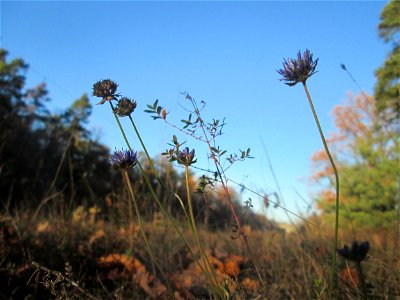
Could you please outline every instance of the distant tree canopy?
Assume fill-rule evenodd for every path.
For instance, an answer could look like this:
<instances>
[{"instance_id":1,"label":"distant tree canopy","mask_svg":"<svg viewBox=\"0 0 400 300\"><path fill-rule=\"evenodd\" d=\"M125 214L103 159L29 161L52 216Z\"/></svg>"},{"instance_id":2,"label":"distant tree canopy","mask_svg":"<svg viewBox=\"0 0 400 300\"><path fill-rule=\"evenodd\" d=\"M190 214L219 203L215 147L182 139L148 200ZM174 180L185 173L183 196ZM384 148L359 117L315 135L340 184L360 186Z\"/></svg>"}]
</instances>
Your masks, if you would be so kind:
<instances>
[{"instance_id":1,"label":"distant tree canopy","mask_svg":"<svg viewBox=\"0 0 400 300\"><path fill-rule=\"evenodd\" d=\"M92 108L87 95L83 95L72 103L65 111L59 114L51 114L44 104L49 101L45 84L40 84L34 88L25 88L25 75L29 66L21 59L7 61L7 51L0 48L0 210L18 208L24 209L42 207L41 204L54 205L59 209L71 212L73 208L81 204L103 206L107 197L120 201L129 197L123 183L120 172L111 168L108 161L109 149L92 138L91 132L86 129ZM215 229L229 227L232 221L230 209L222 200L217 188L204 194L194 194L194 210L199 222ZM157 215L158 208L138 169L133 169L130 173L144 215L149 219ZM181 174L166 160L160 159L156 165L161 179L170 189L180 195L184 199L186 192ZM148 163L144 160L142 165L164 205L175 217L182 217L182 212L180 205L172 194L159 185ZM243 224L249 224L253 227L266 228L267 220L242 206L237 197L233 197L239 215L244 220ZM196 191L196 178L192 175L192 192Z\"/></svg>"},{"instance_id":2,"label":"distant tree canopy","mask_svg":"<svg viewBox=\"0 0 400 300\"><path fill-rule=\"evenodd\" d=\"M377 81L375 87L375 98L377 102L377 108L384 118L389 122L394 122L398 123L400 115L400 34L400 1L396 0L391 0L384 8L381 14L381 21L378 27L379 32L379 36L383 39L385 43L391 43L392 49L382 67L376 70Z\"/></svg>"},{"instance_id":3,"label":"distant tree canopy","mask_svg":"<svg viewBox=\"0 0 400 300\"><path fill-rule=\"evenodd\" d=\"M25 76L28 66L20 58L7 63L7 50L0 49L0 135L1 139L0 150L0 166L1 170L0 195L3 204L7 203L12 206L21 204L28 205L34 205L45 198L56 192L60 192L67 199L73 199L78 202L87 199L93 201L96 197L103 195L111 189L107 158L108 148L92 140L90 133L86 130L84 125L90 116L91 108L88 97L84 95L78 99L64 112L60 114L50 114L44 102L49 101L45 84L40 84L36 87L31 89L25 89Z\"/></svg>"},{"instance_id":4,"label":"distant tree canopy","mask_svg":"<svg viewBox=\"0 0 400 300\"><path fill-rule=\"evenodd\" d=\"M400 145L395 124L382 126L384 122L378 115L375 98L363 95L351 96L345 104L336 106L333 111L337 131L331 135L328 142L335 155L335 160L339 170L340 180L341 227L351 226L367 228L381 228L392 227L397 221L397 215L399 192L400 167L399 163L400 153ZM324 183L324 187L317 196L317 205L322 212L322 216L329 222L334 219L335 197L333 185L334 181L333 172L325 152L321 150L315 153L312 158L315 169L311 179Z\"/></svg>"}]
</instances>

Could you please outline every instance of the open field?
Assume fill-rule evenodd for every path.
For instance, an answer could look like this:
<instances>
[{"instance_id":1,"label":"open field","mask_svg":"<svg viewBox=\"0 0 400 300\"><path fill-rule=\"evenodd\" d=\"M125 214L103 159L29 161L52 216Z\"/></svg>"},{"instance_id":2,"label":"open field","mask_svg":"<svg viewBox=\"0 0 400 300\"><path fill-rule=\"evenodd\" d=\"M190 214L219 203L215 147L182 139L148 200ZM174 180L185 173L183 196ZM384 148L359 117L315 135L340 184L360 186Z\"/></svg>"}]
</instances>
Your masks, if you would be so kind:
<instances>
[{"instance_id":1,"label":"open field","mask_svg":"<svg viewBox=\"0 0 400 300\"><path fill-rule=\"evenodd\" d=\"M183 243L165 219L156 214L153 220L145 222L145 230L152 248L166 275L166 281L153 268L151 260L146 252L137 224L126 225L127 215L118 215L118 207L111 207L108 215L94 207L86 209L79 207L68 217L53 214L46 217L39 215L35 220L31 211L21 212L17 215L3 214L0 219L0 249L1 257L0 282L2 299L196 299L211 299L210 286ZM240 240L231 238L231 229L209 231L200 225L200 233L206 246L206 251L221 285L227 287L230 299L326 299L329 275L331 239L318 229L300 225L290 233L275 229L261 231L245 226L256 262L260 269L267 289L263 288ZM369 299L398 299L400 295L399 255L395 253L393 232L366 232L357 234L357 239L370 241L370 250L363 264ZM360 287L360 279L352 262L345 262L342 258L339 262L336 294L338 299L363 299ZM184 234L190 244L195 245L195 241L189 230L183 229ZM351 241L349 236L342 239ZM184 222L182 228L188 227Z\"/></svg>"}]
</instances>

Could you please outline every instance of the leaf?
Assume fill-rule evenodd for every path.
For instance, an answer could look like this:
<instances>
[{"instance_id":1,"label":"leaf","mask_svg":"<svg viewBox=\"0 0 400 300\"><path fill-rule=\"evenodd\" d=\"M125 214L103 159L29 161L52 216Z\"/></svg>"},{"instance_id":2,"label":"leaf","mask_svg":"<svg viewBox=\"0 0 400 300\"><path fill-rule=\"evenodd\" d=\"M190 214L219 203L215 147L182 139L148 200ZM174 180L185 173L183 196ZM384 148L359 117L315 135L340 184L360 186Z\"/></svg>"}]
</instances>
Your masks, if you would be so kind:
<instances>
[{"instance_id":1,"label":"leaf","mask_svg":"<svg viewBox=\"0 0 400 300\"><path fill-rule=\"evenodd\" d=\"M218 154L220 151L220 150L214 147L211 147L211 150L216 153Z\"/></svg>"}]
</instances>

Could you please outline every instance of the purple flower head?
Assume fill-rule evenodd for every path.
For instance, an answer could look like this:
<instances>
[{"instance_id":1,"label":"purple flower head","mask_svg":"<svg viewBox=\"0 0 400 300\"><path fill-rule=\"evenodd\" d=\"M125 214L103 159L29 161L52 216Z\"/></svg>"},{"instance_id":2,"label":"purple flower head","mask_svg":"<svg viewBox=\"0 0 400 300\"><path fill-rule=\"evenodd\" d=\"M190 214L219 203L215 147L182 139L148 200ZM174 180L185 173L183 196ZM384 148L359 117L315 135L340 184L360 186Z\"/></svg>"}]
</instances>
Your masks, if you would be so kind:
<instances>
[{"instance_id":1,"label":"purple flower head","mask_svg":"<svg viewBox=\"0 0 400 300\"><path fill-rule=\"evenodd\" d=\"M279 80L287 81L284 83L290 86L293 86L300 82L305 83L307 79L315 73L316 73L315 69L318 62L318 58L313 62L313 56L307 48L303 53L303 57L299 51L297 55L297 59L293 59L289 58L284 60L283 65L283 69L277 70L277 71L283 78Z\"/></svg>"},{"instance_id":2,"label":"purple flower head","mask_svg":"<svg viewBox=\"0 0 400 300\"><path fill-rule=\"evenodd\" d=\"M99 97L103 99L97 104L103 104L107 101L116 100L117 95L119 94L115 94L118 86L118 84L113 81L109 79L104 79L106 80L101 80L97 82L93 85L93 96Z\"/></svg>"},{"instance_id":3,"label":"purple flower head","mask_svg":"<svg viewBox=\"0 0 400 300\"><path fill-rule=\"evenodd\" d=\"M349 260L359 263L365 259L367 254L369 250L369 242L365 241L359 244L357 241L353 241L351 248L346 245L344 248L338 249L337 250L340 255L346 259Z\"/></svg>"},{"instance_id":4,"label":"purple flower head","mask_svg":"<svg viewBox=\"0 0 400 300\"><path fill-rule=\"evenodd\" d=\"M109 160L111 165L115 168L118 169L128 169L136 165L138 157L136 151L130 150L115 150L113 154L111 155Z\"/></svg>"},{"instance_id":5,"label":"purple flower head","mask_svg":"<svg viewBox=\"0 0 400 300\"><path fill-rule=\"evenodd\" d=\"M137 106L136 101L130 99L126 97L124 97L119 100L117 105L115 109L114 107L114 113L116 113L119 117L123 117L131 115L131 113L135 110L136 106Z\"/></svg>"},{"instance_id":6,"label":"purple flower head","mask_svg":"<svg viewBox=\"0 0 400 300\"><path fill-rule=\"evenodd\" d=\"M190 166L191 164L196 162L196 160L193 160L195 155L195 150L193 149L189 153L189 149L187 146L184 150L180 151L178 151L177 155L177 159L178 163L182 164L186 166Z\"/></svg>"}]
</instances>

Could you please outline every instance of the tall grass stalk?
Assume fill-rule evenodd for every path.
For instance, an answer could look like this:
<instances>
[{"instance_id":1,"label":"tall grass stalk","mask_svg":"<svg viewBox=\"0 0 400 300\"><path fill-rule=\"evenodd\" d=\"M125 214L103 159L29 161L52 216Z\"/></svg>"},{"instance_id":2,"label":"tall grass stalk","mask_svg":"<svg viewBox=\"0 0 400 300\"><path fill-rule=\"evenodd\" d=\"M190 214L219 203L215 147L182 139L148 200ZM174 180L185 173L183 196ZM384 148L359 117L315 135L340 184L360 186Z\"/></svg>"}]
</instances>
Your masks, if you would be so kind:
<instances>
[{"instance_id":1,"label":"tall grass stalk","mask_svg":"<svg viewBox=\"0 0 400 300\"><path fill-rule=\"evenodd\" d=\"M130 194L130 198L133 202L136 215L139 227L145 244L147 250L150 256L153 266L153 270L156 275L156 271L155 266L156 265L162 276L166 284L169 286L169 283L167 277L159 263L156 259L147 238L144 228L139 207L135 197L132 185L129 176L128 172L125 169L123 172L123 176L126 184L128 188Z\"/></svg>"},{"instance_id":2,"label":"tall grass stalk","mask_svg":"<svg viewBox=\"0 0 400 300\"><path fill-rule=\"evenodd\" d=\"M189 223L196 240L205 268L205 272L207 277L211 284L214 295L218 296L218 299L226 299L225 294L223 288L219 286L214 270L209 260L203 245L200 238L197 228L193 211L192 203L191 194L189 183L189 168L186 164L185 169L185 181L187 196L188 205L190 217L190 221Z\"/></svg>"},{"instance_id":3,"label":"tall grass stalk","mask_svg":"<svg viewBox=\"0 0 400 300\"><path fill-rule=\"evenodd\" d=\"M309 92L305 81L304 80L303 85L306 94L317 126L319 131L319 133L330 162L334 171L335 178L336 184L336 189L335 212L335 234L332 252L331 274L330 281L330 296L332 299L332 295L335 284L336 278L336 254L338 242L339 217L339 177L337 169L328 147L327 143L316 112Z\"/></svg>"}]
</instances>

